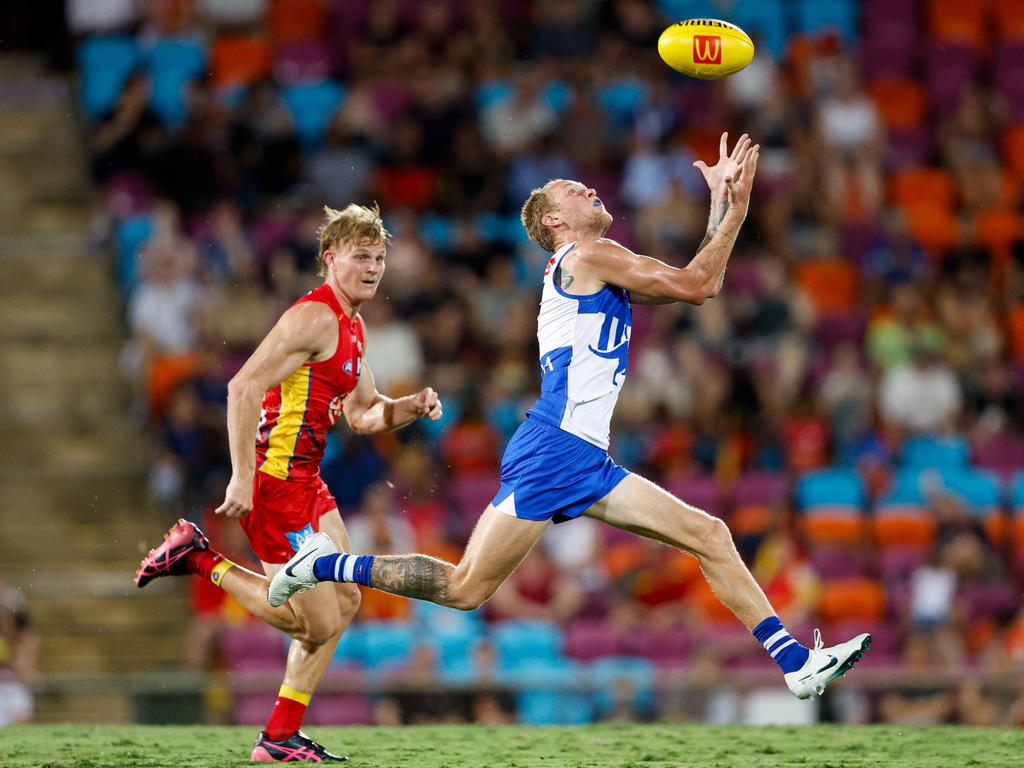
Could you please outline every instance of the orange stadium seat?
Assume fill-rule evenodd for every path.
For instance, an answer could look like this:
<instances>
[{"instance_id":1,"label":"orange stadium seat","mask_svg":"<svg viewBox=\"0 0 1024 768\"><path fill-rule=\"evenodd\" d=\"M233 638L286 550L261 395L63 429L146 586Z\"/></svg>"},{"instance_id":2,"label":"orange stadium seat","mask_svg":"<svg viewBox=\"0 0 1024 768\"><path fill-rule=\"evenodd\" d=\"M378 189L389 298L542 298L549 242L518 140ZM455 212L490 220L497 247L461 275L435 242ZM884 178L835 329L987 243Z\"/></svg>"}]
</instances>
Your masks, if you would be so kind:
<instances>
[{"instance_id":1,"label":"orange stadium seat","mask_svg":"<svg viewBox=\"0 0 1024 768\"><path fill-rule=\"evenodd\" d=\"M851 545L859 543L865 530L865 522L863 517L856 511L852 514L846 509L831 515L827 509L815 509L801 519L801 526L804 534L811 546L829 546L839 544L846 544Z\"/></svg>"},{"instance_id":2,"label":"orange stadium seat","mask_svg":"<svg viewBox=\"0 0 1024 768\"><path fill-rule=\"evenodd\" d=\"M927 28L929 34L934 40L963 45L969 45L980 48L984 42L985 36L986 4L985 0L929 0L926 8Z\"/></svg>"},{"instance_id":3,"label":"orange stadium seat","mask_svg":"<svg viewBox=\"0 0 1024 768\"><path fill-rule=\"evenodd\" d=\"M1008 127L1002 136L1003 160L1009 172L1019 180L1024 176L1024 124L1019 124Z\"/></svg>"},{"instance_id":4,"label":"orange stadium seat","mask_svg":"<svg viewBox=\"0 0 1024 768\"><path fill-rule=\"evenodd\" d=\"M904 170L894 174L890 179L888 192L891 202L901 207L911 207L928 203L948 209L952 209L957 197L956 184L951 174L946 171L935 168L919 167Z\"/></svg>"},{"instance_id":5,"label":"orange stadium seat","mask_svg":"<svg viewBox=\"0 0 1024 768\"><path fill-rule=\"evenodd\" d=\"M818 615L822 621L877 620L884 616L887 600L883 585L876 580L864 578L849 578L824 583L818 605Z\"/></svg>"},{"instance_id":6,"label":"orange stadium seat","mask_svg":"<svg viewBox=\"0 0 1024 768\"><path fill-rule=\"evenodd\" d=\"M307 40L317 40L323 37L327 28L328 12L326 4L321 0L275 0L267 14L267 24L276 43L283 43Z\"/></svg>"},{"instance_id":7,"label":"orange stadium seat","mask_svg":"<svg viewBox=\"0 0 1024 768\"><path fill-rule=\"evenodd\" d=\"M994 16L997 35L1002 41L1017 42L1024 42L1024 0L991 0L991 10Z\"/></svg>"},{"instance_id":8,"label":"orange stadium seat","mask_svg":"<svg viewBox=\"0 0 1024 768\"><path fill-rule=\"evenodd\" d=\"M859 280L856 270L850 262L834 257L821 257L802 263L795 270L794 279L807 293L812 300L817 310L822 313L839 312L859 306Z\"/></svg>"},{"instance_id":9,"label":"orange stadium seat","mask_svg":"<svg viewBox=\"0 0 1024 768\"><path fill-rule=\"evenodd\" d=\"M735 507L729 517L730 528L735 536L750 536L762 534L769 530L774 519L774 512L771 506L766 504L745 504Z\"/></svg>"},{"instance_id":10,"label":"orange stadium seat","mask_svg":"<svg viewBox=\"0 0 1024 768\"><path fill-rule=\"evenodd\" d=\"M914 240L918 243L935 258L940 258L960 241L960 229L958 220L948 208L929 203L902 206L909 222L909 229Z\"/></svg>"},{"instance_id":11,"label":"orange stadium seat","mask_svg":"<svg viewBox=\"0 0 1024 768\"><path fill-rule=\"evenodd\" d=\"M926 122L928 111L928 98L926 89L921 83L909 78L886 78L871 82L867 88L869 94L874 101L883 121L889 130L911 129L921 127Z\"/></svg>"},{"instance_id":12,"label":"orange stadium seat","mask_svg":"<svg viewBox=\"0 0 1024 768\"><path fill-rule=\"evenodd\" d=\"M687 600L708 623L721 623L735 620L734 614L724 605L714 593L703 577L695 580L687 596Z\"/></svg>"},{"instance_id":13,"label":"orange stadium seat","mask_svg":"<svg viewBox=\"0 0 1024 768\"><path fill-rule=\"evenodd\" d=\"M270 45L262 38L243 36L217 38L213 45L210 54L211 70L213 82L219 86L233 86L249 84L262 78L270 73L273 59Z\"/></svg>"},{"instance_id":14,"label":"orange stadium seat","mask_svg":"<svg viewBox=\"0 0 1024 768\"><path fill-rule=\"evenodd\" d=\"M1022 219L1014 210L996 210L986 211L978 215L975 220L975 228L977 241L990 252L993 259L997 261L1005 261L1010 258L1013 245L1021 236L1022 228Z\"/></svg>"},{"instance_id":15,"label":"orange stadium seat","mask_svg":"<svg viewBox=\"0 0 1024 768\"><path fill-rule=\"evenodd\" d=\"M876 509L873 524L873 529L876 541L880 548L898 547L906 549L911 548L923 551L930 547L935 537L937 525L933 516L925 509L907 505L886 505Z\"/></svg>"},{"instance_id":16,"label":"orange stadium seat","mask_svg":"<svg viewBox=\"0 0 1024 768\"><path fill-rule=\"evenodd\" d=\"M1024 362L1024 304L1018 304L1009 309L1005 319L1011 358L1014 362L1019 363Z\"/></svg>"}]
</instances>

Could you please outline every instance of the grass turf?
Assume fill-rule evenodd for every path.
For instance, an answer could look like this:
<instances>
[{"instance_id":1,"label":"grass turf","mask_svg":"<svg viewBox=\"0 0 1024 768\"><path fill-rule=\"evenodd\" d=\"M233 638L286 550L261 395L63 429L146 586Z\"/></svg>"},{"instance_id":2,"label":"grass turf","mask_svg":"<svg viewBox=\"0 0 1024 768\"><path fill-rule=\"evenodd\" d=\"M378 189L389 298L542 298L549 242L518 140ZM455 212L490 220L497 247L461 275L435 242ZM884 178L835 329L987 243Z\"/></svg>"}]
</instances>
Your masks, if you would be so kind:
<instances>
[{"instance_id":1,"label":"grass turf","mask_svg":"<svg viewBox=\"0 0 1024 768\"><path fill-rule=\"evenodd\" d=\"M801 728L711 727L687 725L601 725L563 728L456 726L425 726L401 728L310 728L308 732L332 750L350 755L352 768L440 768L444 766L577 768L633 766L637 768L677 766L726 767L799 766L803 768L854 768L883 765L895 768L1020 766L1024 760L1024 731L1007 729L971 729L959 727L889 727L821 726ZM246 765L256 729L240 727L34 725L0 729L0 766L7 768L103 768L227 766Z\"/></svg>"}]
</instances>

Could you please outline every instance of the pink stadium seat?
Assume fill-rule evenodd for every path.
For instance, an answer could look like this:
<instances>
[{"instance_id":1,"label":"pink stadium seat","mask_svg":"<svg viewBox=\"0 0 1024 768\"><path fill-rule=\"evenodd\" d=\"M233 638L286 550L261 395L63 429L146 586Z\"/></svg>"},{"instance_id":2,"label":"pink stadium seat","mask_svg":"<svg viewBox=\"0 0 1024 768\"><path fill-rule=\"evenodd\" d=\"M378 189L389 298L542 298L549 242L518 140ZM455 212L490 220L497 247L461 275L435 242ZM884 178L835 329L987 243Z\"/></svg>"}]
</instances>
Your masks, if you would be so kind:
<instances>
[{"instance_id":1,"label":"pink stadium seat","mask_svg":"<svg viewBox=\"0 0 1024 768\"><path fill-rule=\"evenodd\" d=\"M721 517L725 511L722 501L722 493L717 480L712 477L678 473L667 478L665 488L678 498L713 515Z\"/></svg>"},{"instance_id":2,"label":"pink stadium seat","mask_svg":"<svg viewBox=\"0 0 1024 768\"><path fill-rule=\"evenodd\" d=\"M276 693L245 693L235 695L232 721L238 725L264 725L276 701Z\"/></svg>"},{"instance_id":3,"label":"pink stadium seat","mask_svg":"<svg viewBox=\"0 0 1024 768\"><path fill-rule=\"evenodd\" d=\"M568 656L583 661L590 661L598 657L613 655L618 652L618 638L614 627L609 623L599 620L595 621L575 621L566 628L565 643L565 652Z\"/></svg>"},{"instance_id":4,"label":"pink stadium seat","mask_svg":"<svg viewBox=\"0 0 1024 768\"><path fill-rule=\"evenodd\" d=\"M332 73L331 55L328 46L323 41L295 41L279 45L274 63L274 75L281 84L288 86L302 83L315 82L327 79Z\"/></svg>"},{"instance_id":5,"label":"pink stadium seat","mask_svg":"<svg viewBox=\"0 0 1024 768\"><path fill-rule=\"evenodd\" d=\"M287 637L281 632L262 624L254 624L228 631L223 636L221 643L225 658L229 660L231 672L246 672L284 669Z\"/></svg>"},{"instance_id":6,"label":"pink stadium seat","mask_svg":"<svg viewBox=\"0 0 1024 768\"><path fill-rule=\"evenodd\" d=\"M310 707L305 722L311 725L373 725L375 721L372 703L368 697L356 694L343 694L321 693L316 696L315 705Z\"/></svg>"},{"instance_id":7,"label":"pink stadium seat","mask_svg":"<svg viewBox=\"0 0 1024 768\"><path fill-rule=\"evenodd\" d=\"M789 491L789 481L785 474L781 473L762 471L752 471L740 475L734 490L734 501L736 505L757 504L781 504L786 502Z\"/></svg>"}]
</instances>

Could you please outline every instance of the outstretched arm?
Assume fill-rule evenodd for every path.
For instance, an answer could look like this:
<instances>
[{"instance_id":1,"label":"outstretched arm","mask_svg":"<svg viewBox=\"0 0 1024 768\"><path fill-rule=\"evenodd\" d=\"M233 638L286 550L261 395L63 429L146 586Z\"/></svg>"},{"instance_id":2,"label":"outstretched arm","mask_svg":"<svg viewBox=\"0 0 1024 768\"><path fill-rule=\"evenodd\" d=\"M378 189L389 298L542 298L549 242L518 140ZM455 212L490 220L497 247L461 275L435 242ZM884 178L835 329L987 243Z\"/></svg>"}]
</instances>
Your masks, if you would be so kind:
<instances>
[{"instance_id":1,"label":"outstretched arm","mask_svg":"<svg viewBox=\"0 0 1024 768\"><path fill-rule=\"evenodd\" d=\"M746 216L759 153L759 145L752 145L746 134L741 137L731 154L727 154L727 134L722 134L719 162L711 167L700 161L694 164L704 176L711 190L711 205L707 231L696 255L686 267L676 268L654 259L634 254L615 242L611 249L599 246L581 253L582 267L600 280L629 289L634 303L663 304L681 301L698 305L719 294L723 284L726 266L738 233Z\"/></svg>"},{"instance_id":2,"label":"outstretched arm","mask_svg":"<svg viewBox=\"0 0 1024 768\"><path fill-rule=\"evenodd\" d=\"M362 362L361 374L356 388L344 402L343 410L347 422L354 431L364 434L370 434L394 430L404 426L419 418L429 418L435 421L439 420L443 414L442 406L436 393L429 387L413 395L395 399L384 396L377 391L373 375L364 358Z\"/></svg>"}]
</instances>

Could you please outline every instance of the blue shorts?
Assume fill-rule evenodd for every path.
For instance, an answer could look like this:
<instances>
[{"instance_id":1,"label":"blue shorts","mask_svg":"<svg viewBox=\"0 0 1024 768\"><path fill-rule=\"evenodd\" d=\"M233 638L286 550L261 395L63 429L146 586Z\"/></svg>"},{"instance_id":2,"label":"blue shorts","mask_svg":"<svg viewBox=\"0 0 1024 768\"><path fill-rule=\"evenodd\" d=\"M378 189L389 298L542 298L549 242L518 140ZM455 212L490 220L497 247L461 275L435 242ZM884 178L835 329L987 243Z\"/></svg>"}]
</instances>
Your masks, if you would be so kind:
<instances>
[{"instance_id":1,"label":"blue shorts","mask_svg":"<svg viewBox=\"0 0 1024 768\"><path fill-rule=\"evenodd\" d=\"M615 462L606 451L531 414L517 430L506 449L502 461L500 490L491 502L499 511L521 519L540 521L552 519L558 523L579 517L593 504L608 495L629 473Z\"/></svg>"}]
</instances>

